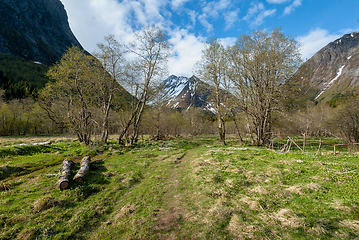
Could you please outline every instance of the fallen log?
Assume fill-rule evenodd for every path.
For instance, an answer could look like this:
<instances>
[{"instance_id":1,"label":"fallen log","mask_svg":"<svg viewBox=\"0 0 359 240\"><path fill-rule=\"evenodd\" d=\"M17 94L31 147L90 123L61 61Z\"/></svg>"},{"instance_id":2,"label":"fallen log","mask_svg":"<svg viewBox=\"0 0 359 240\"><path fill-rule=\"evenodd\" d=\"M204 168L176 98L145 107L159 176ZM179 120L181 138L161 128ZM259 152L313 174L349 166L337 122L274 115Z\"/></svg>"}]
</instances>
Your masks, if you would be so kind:
<instances>
[{"instance_id":1,"label":"fallen log","mask_svg":"<svg viewBox=\"0 0 359 240\"><path fill-rule=\"evenodd\" d=\"M10 147L21 146L36 145L48 145L52 144L52 141L48 141L44 142L30 143L24 143L7 146Z\"/></svg>"},{"instance_id":2,"label":"fallen log","mask_svg":"<svg viewBox=\"0 0 359 240\"><path fill-rule=\"evenodd\" d=\"M85 178L85 176L88 172L90 168L90 163L91 159L90 156L85 156L81 161L81 165L79 170L75 176L74 176L73 180L76 181L83 182Z\"/></svg>"},{"instance_id":3,"label":"fallen log","mask_svg":"<svg viewBox=\"0 0 359 240\"><path fill-rule=\"evenodd\" d=\"M63 162L62 167L61 171L60 169L61 175L57 183L57 187L61 189L66 189L69 185L69 178L71 174L71 169L74 163L71 159L65 159Z\"/></svg>"}]
</instances>

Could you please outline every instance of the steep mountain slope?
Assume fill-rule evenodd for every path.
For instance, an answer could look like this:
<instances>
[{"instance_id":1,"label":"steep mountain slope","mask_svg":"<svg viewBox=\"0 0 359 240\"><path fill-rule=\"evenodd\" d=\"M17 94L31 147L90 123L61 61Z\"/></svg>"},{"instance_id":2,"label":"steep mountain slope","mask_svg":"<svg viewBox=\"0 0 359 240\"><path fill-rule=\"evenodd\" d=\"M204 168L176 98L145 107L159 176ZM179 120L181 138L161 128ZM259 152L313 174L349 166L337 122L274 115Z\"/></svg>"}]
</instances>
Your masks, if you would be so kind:
<instances>
[{"instance_id":1,"label":"steep mountain slope","mask_svg":"<svg viewBox=\"0 0 359 240\"><path fill-rule=\"evenodd\" d=\"M313 98L318 101L328 101L338 94L358 93L359 81L359 33L355 33L347 34L340 38L330 43L319 51L311 58L306 62L303 65L298 71L296 75L301 77L304 81L308 81L311 88L316 90Z\"/></svg>"},{"instance_id":2,"label":"steep mountain slope","mask_svg":"<svg viewBox=\"0 0 359 240\"><path fill-rule=\"evenodd\" d=\"M58 61L65 50L73 45L81 47L70 28L67 15L63 5L60 0L0 0L0 53L9 53L18 56L27 60L31 60L45 64L50 65Z\"/></svg>"},{"instance_id":3,"label":"steep mountain slope","mask_svg":"<svg viewBox=\"0 0 359 240\"><path fill-rule=\"evenodd\" d=\"M164 85L167 92L166 98L168 102L167 105L173 108L180 110L185 110L191 107L197 107L210 112L215 113L211 99L211 86L194 76L190 78L184 77L179 77L172 75L164 81ZM228 94L223 89L222 94Z\"/></svg>"},{"instance_id":4,"label":"steep mountain slope","mask_svg":"<svg viewBox=\"0 0 359 240\"><path fill-rule=\"evenodd\" d=\"M184 77L178 77L173 75L164 81L165 88L167 92L166 100L168 98L168 105L173 108L181 110L186 109L191 106L195 107L206 108L206 101L209 95L209 91L203 91L205 88L204 83L194 76L190 78Z\"/></svg>"}]
</instances>

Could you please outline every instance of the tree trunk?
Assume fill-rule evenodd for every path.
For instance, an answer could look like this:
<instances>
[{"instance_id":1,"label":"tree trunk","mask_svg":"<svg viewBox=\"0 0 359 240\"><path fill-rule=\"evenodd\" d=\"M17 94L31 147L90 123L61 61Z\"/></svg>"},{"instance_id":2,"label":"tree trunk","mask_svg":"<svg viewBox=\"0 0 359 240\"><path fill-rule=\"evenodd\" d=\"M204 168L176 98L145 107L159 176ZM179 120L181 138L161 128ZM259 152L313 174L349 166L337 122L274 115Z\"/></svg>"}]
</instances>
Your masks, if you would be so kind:
<instances>
[{"instance_id":1,"label":"tree trunk","mask_svg":"<svg viewBox=\"0 0 359 240\"><path fill-rule=\"evenodd\" d=\"M73 162L71 159L65 159L63 162L61 172L60 170L61 174L57 183L57 187L61 189L66 189L69 185L69 178L71 174L71 169L74 163Z\"/></svg>"},{"instance_id":2,"label":"tree trunk","mask_svg":"<svg viewBox=\"0 0 359 240\"><path fill-rule=\"evenodd\" d=\"M224 117L218 116L218 127L219 135L220 139L219 140L220 144L224 145L226 144L225 141L225 122L223 118Z\"/></svg>"},{"instance_id":3,"label":"tree trunk","mask_svg":"<svg viewBox=\"0 0 359 240\"><path fill-rule=\"evenodd\" d=\"M252 130L250 125L249 120L247 113L245 113L247 126L250 136L251 144L254 145L254 141L252 133Z\"/></svg>"},{"instance_id":4,"label":"tree trunk","mask_svg":"<svg viewBox=\"0 0 359 240\"><path fill-rule=\"evenodd\" d=\"M121 144L123 136L125 135L129 128L132 122L136 115L140 105L143 98L143 94L140 99L139 99L135 109L132 114L130 119L128 121L125 127L121 133L118 140L118 144Z\"/></svg>"},{"instance_id":5,"label":"tree trunk","mask_svg":"<svg viewBox=\"0 0 359 240\"><path fill-rule=\"evenodd\" d=\"M139 125L142 115L144 109L145 101L144 101L142 105L139 113L138 114L136 120L135 118L133 133L130 141L130 145L133 145L134 142L136 137L138 134L138 129Z\"/></svg>"},{"instance_id":6,"label":"tree trunk","mask_svg":"<svg viewBox=\"0 0 359 240\"><path fill-rule=\"evenodd\" d=\"M102 143L106 143L108 139L108 133L109 119L110 106L112 98L112 95L110 95L107 104L104 104L103 109L103 122L101 132L101 136L100 140Z\"/></svg>"},{"instance_id":7,"label":"tree trunk","mask_svg":"<svg viewBox=\"0 0 359 240\"><path fill-rule=\"evenodd\" d=\"M138 130L144 108L145 105L147 100L147 90L145 90L144 95L143 102L140 110L138 114L136 119L135 120L134 125L133 134L130 141L130 145L134 145L133 144L138 135Z\"/></svg>"},{"instance_id":8,"label":"tree trunk","mask_svg":"<svg viewBox=\"0 0 359 240\"><path fill-rule=\"evenodd\" d=\"M243 140L240 133L236 120L235 115L233 109L231 109L231 111L233 119L235 126L239 139L239 140L242 144Z\"/></svg>"},{"instance_id":9,"label":"tree trunk","mask_svg":"<svg viewBox=\"0 0 359 240\"><path fill-rule=\"evenodd\" d=\"M91 159L90 156L85 156L81 161L81 166L79 170L75 176L74 176L73 180L76 181L83 182L85 178L85 176L88 172L90 168L90 163Z\"/></svg>"}]
</instances>

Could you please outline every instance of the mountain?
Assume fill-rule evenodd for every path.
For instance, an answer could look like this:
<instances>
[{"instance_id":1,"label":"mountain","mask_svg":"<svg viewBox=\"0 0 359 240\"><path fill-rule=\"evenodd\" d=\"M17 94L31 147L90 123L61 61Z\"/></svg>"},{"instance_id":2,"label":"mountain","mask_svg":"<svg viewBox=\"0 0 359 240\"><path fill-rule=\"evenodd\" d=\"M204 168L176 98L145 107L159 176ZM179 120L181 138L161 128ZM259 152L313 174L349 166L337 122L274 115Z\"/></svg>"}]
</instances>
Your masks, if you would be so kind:
<instances>
[{"instance_id":1,"label":"mountain","mask_svg":"<svg viewBox=\"0 0 359 240\"><path fill-rule=\"evenodd\" d=\"M213 107L213 103L210 98L211 98L211 86L194 76L190 78L184 77L180 77L172 75L163 82L165 89L166 94L165 99L167 99L167 106L171 106L169 107L180 110L185 110L191 107L196 107L200 108L209 112L215 113L215 109ZM223 90L222 94L225 94L225 91Z\"/></svg>"},{"instance_id":2,"label":"mountain","mask_svg":"<svg viewBox=\"0 0 359 240\"><path fill-rule=\"evenodd\" d=\"M317 101L329 101L341 95L345 95L353 93L358 95L359 85L359 32L353 32L353 33L344 35L344 36L330 43L324 47L302 65L302 67L297 71L296 75L301 77L303 81L308 82L311 89L315 89L312 98Z\"/></svg>"},{"instance_id":3,"label":"mountain","mask_svg":"<svg viewBox=\"0 0 359 240\"><path fill-rule=\"evenodd\" d=\"M0 0L0 53L7 53L17 56L26 60L30 60L47 65L51 65L60 59L65 50L69 47L74 46L82 47L72 32L69 25L67 14L63 5L60 0Z\"/></svg>"}]
</instances>

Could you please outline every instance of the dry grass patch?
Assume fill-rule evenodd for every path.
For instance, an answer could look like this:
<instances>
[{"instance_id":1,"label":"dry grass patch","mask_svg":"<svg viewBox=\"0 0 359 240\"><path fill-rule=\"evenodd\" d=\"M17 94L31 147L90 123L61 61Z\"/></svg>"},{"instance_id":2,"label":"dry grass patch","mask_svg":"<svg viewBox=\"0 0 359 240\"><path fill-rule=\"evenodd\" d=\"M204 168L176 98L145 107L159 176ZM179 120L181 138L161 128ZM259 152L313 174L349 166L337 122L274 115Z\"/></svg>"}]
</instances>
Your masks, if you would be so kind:
<instances>
[{"instance_id":1,"label":"dry grass patch","mask_svg":"<svg viewBox=\"0 0 359 240\"><path fill-rule=\"evenodd\" d=\"M49 196L43 196L36 200L32 205L33 211L35 212L39 212L44 211L48 209L56 206L61 204L61 201L59 200L57 200Z\"/></svg>"},{"instance_id":2,"label":"dry grass patch","mask_svg":"<svg viewBox=\"0 0 359 240\"><path fill-rule=\"evenodd\" d=\"M289 191L288 192L297 194L301 195L305 194L303 192L303 187L302 187L299 185L293 185L295 186L291 186L283 190Z\"/></svg>"},{"instance_id":3,"label":"dry grass patch","mask_svg":"<svg viewBox=\"0 0 359 240\"><path fill-rule=\"evenodd\" d=\"M250 225L248 222L244 222L241 217L237 214L233 214L227 228L230 233L235 237L239 239L249 238L251 239L255 238L255 232L260 232L263 230L258 226L254 225Z\"/></svg>"},{"instance_id":4,"label":"dry grass patch","mask_svg":"<svg viewBox=\"0 0 359 240\"><path fill-rule=\"evenodd\" d=\"M352 229L352 230L359 231L359 221L357 220L352 220L346 219L348 220L344 220L340 222L340 226Z\"/></svg>"},{"instance_id":5,"label":"dry grass patch","mask_svg":"<svg viewBox=\"0 0 359 240\"><path fill-rule=\"evenodd\" d=\"M322 190L322 188L319 184L315 183L312 182L312 183L307 184L303 187L306 189L310 191L318 191Z\"/></svg>"},{"instance_id":6,"label":"dry grass patch","mask_svg":"<svg viewBox=\"0 0 359 240\"><path fill-rule=\"evenodd\" d=\"M37 228L35 227L29 229L25 229L18 234L16 238L16 240L28 240L33 239L35 234L37 230Z\"/></svg>"},{"instance_id":7,"label":"dry grass patch","mask_svg":"<svg viewBox=\"0 0 359 240\"><path fill-rule=\"evenodd\" d=\"M347 206L344 206L342 202L342 200L337 199L336 198L332 204L332 208L334 208L334 209L343 211L350 212L351 210L351 208Z\"/></svg>"},{"instance_id":8,"label":"dry grass patch","mask_svg":"<svg viewBox=\"0 0 359 240\"><path fill-rule=\"evenodd\" d=\"M241 198L240 197L239 202L242 202L246 204L250 210L254 210L258 211L259 210L263 210L263 208L262 208L257 200L258 199L253 199L247 196L245 196Z\"/></svg>"},{"instance_id":9,"label":"dry grass patch","mask_svg":"<svg viewBox=\"0 0 359 240\"><path fill-rule=\"evenodd\" d=\"M279 169L275 167L270 167L266 170L265 174L269 176L276 175L282 174L281 173L280 169Z\"/></svg>"},{"instance_id":10,"label":"dry grass patch","mask_svg":"<svg viewBox=\"0 0 359 240\"><path fill-rule=\"evenodd\" d=\"M114 219L117 223L117 221L122 219L124 217L129 215L134 212L137 208L138 207L134 204L128 204L124 206L118 211L119 212L115 215Z\"/></svg>"},{"instance_id":11,"label":"dry grass patch","mask_svg":"<svg viewBox=\"0 0 359 240\"><path fill-rule=\"evenodd\" d=\"M268 194L268 191L263 187L259 185L257 186L256 186L249 191L253 193L266 194L264 195Z\"/></svg>"},{"instance_id":12,"label":"dry grass patch","mask_svg":"<svg viewBox=\"0 0 359 240\"><path fill-rule=\"evenodd\" d=\"M270 216L273 218L277 220L282 224L280 225L287 227L296 228L302 226L303 222L303 220L297 217L295 213L290 209L281 209L276 213L274 213Z\"/></svg>"}]
</instances>

